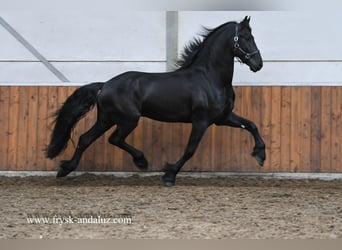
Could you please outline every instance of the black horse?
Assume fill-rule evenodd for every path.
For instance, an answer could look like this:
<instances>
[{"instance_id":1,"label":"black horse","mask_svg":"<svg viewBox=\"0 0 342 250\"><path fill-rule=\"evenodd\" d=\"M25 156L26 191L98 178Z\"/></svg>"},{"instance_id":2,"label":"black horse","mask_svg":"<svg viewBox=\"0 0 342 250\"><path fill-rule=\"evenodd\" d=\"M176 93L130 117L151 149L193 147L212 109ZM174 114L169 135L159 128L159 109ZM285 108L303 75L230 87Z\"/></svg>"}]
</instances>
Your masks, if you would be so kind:
<instances>
[{"instance_id":1,"label":"black horse","mask_svg":"<svg viewBox=\"0 0 342 250\"><path fill-rule=\"evenodd\" d=\"M148 163L142 152L125 142L125 138L137 127L138 121L141 116L164 122L179 122L192 124L191 134L183 156L175 164L165 164L163 180L166 186L174 185L177 174L185 163L192 157L206 129L211 125L239 127L248 130L253 136L255 140L255 146L252 154L262 166L266 157L265 146L256 126L253 122L238 116L233 111L235 96L232 85L232 81L235 57L249 66L250 70L257 72L262 68L263 62L252 35L248 16L241 22L228 22L212 30L208 30L202 40L196 39L186 46L180 61L178 69L173 72L161 73L127 72L117 76L106 82L92 83L78 88L66 101L56 114L55 126L52 135L51 141L46 150L47 157L54 158L67 146L71 131L78 121L97 103L97 121L90 130L80 136L76 150L71 160L61 162L60 169L56 177L63 177L75 170L85 149L100 136L116 124L116 129L109 139L109 143L117 146L131 154L135 165L142 170L147 170Z\"/></svg>"}]
</instances>

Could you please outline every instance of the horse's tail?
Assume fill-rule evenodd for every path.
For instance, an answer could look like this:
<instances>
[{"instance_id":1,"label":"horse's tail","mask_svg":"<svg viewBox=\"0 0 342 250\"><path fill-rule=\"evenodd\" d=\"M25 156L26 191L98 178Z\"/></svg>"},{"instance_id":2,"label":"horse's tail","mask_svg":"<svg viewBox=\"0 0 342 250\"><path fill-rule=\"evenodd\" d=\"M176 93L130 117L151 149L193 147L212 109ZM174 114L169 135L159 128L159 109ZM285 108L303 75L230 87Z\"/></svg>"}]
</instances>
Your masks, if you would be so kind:
<instances>
[{"instance_id":1,"label":"horse's tail","mask_svg":"<svg viewBox=\"0 0 342 250\"><path fill-rule=\"evenodd\" d=\"M98 93L103 87L104 83L98 82L100 83L92 83L81 87L74 91L74 93L70 96L67 99L63 105L55 114L55 125L52 134L50 143L46 149L46 156L51 159L55 157L63 151L66 147L72 130L80 119L88 112L93 108L97 100Z\"/></svg>"}]
</instances>

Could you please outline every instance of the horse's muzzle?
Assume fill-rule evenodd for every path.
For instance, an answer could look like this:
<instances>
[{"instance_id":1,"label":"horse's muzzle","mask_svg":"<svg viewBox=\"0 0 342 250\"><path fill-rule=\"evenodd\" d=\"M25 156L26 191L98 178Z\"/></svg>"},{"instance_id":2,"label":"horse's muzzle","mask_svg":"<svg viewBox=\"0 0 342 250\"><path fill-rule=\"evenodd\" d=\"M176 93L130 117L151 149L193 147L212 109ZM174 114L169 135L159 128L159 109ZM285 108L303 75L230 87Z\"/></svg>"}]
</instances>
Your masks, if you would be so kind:
<instances>
[{"instance_id":1,"label":"horse's muzzle","mask_svg":"<svg viewBox=\"0 0 342 250\"><path fill-rule=\"evenodd\" d=\"M261 60L254 60L252 57L249 62L249 66L251 71L256 72L260 70L261 70L261 69L263 66L263 61Z\"/></svg>"}]
</instances>

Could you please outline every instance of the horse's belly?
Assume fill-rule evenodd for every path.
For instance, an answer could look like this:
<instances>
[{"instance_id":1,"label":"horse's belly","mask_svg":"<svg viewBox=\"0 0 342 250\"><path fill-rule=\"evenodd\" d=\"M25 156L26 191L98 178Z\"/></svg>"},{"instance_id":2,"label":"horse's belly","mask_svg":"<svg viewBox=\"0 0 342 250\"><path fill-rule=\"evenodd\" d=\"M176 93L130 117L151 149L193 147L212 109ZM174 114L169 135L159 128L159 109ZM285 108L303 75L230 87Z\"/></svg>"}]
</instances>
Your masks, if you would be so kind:
<instances>
[{"instance_id":1,"label":"horse's belly","mask_svg":"<svg viewBox=\"0 0 342 250\"><path fill-rule=\"evenodd\" d=\"M150 119L166 122L191 122L191 112L189 111L185 108L179 108L172 106L163 107L153 106L146 106L142 108L141 115L145 117L152 118Z\"/></svg>"}]
</instances>

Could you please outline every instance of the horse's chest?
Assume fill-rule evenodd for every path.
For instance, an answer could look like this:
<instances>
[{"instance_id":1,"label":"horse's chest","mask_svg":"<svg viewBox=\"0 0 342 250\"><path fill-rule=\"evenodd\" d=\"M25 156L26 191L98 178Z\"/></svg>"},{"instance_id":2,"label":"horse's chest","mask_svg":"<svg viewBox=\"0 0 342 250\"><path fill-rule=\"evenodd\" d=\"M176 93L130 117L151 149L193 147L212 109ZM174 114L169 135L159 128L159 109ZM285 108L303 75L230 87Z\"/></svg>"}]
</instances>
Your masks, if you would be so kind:
<instances>
[{"instance_id":1,"label":"horse's chest","mask_svg":"<svg viewBox=\"0 0 342 250\"><path fill-rule=\"evenodd\" d=\"M226 96L222 93L223 94L213 96L210 107L211 113L213 118L219 115L223 112L226 107L226 104L227 100Z\"/></svg>"},{"instance_id":2,"label":"horse's chest","mask_svg":"<svg viewBox=\"0 0 342 250\"><path fill-rule=\"evenodd\" d=\"M231 88L228 92L228 90L214 96L212 108L212 112L213 118L214 118L227 115L228 114L233 110L234 107L235 95Z\"/></svg>"}]
</instances>

